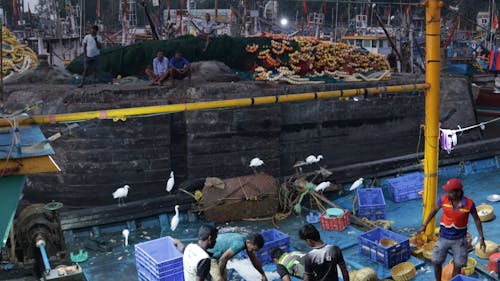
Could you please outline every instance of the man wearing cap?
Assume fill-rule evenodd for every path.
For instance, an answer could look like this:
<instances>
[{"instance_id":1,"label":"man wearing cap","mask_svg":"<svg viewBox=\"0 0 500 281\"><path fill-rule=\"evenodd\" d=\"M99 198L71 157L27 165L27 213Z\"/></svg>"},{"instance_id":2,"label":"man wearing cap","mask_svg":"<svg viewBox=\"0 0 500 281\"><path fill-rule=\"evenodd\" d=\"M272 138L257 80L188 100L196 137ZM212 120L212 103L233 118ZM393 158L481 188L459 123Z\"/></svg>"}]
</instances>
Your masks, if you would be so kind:
<instances>
[{"instance_id":1,"label":"man wearing cap","mask_svg":"<svg viewBox=\"0 0 500 281\"><path fill-rule=\"evenodd\" d=\"M439 237L432 254L432 261L435 271L435 279L441 281L442 265L446 258L448 249L451 249L453 253L453 260L454 264L452 277L456 275L460 272L461 268L467 266L468 247L467 236L467 226L469 215L472 215L480 237L480 248L484 251L486 247L481 223L474 202L464 195L462 182L456 178L450 178L442 188L446 193L439 198L436 205L418 231L419 233L425 231L427 225L442 207L443 213L440 220L440 228Z\"/></svg>"}]
</instances>

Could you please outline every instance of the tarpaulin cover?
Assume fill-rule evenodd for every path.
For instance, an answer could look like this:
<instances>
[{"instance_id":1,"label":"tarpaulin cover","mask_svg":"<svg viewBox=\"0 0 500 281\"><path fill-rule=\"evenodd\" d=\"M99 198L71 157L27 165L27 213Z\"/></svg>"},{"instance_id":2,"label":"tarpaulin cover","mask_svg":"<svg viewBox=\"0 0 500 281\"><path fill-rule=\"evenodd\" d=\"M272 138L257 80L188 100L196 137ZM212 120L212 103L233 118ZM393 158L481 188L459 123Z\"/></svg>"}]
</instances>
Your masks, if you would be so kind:
<instances>
[{"instance_id":1,"label":"tarpaulin cover","mask_svg":"<svg viewBox=\"0 0 500 281\"><path fill-rule=\"evenodd\" d=\"M270 216L276 213L278 206L278 181L270 175L264 174L253 175L227 179L223 180L225 185L224 189L211 186L207 186L203 188L203 204L205 211L205 219L218 223L243 219Z\"/></svg>"},{"instance_id":2,"label":"tarpaulin cover","mask_svg":"<svg viewBox=\"0 0 500 281\"><path fill-rule=\"evenodd\" d=\"M209 46L207 50L203 52L205 42L193 36L183 36L172 40L164 40L146 41L127 46L109 47L102 50L99 60L99 66L101 71L112 73L115 76L120 75L125 76L141 74L147 66L152 64L152 61L158 50L163 50L166 57L170 59L174 56L176 50L180 50L186 58L191 62L213 60L221 61L232 68L246 71L252 67L258 53L247 53L245 49L247 44L271 45L271 39L263 37L255 37L251 38L222 36L216 38ZM81 74L83 70L83 57L81 56L71 62L67 68L70 72ZM283 55L283 59L288 56Z\"/></svg>"},{"instance_id":3,"label":"tarpaulin cover","mask_svg":"<svg viewBox=\"0 0 500 281\"><path fill-rule=\"evenodd\" d=\"M0 249L3 248L6 242L18 204L21 196L25 181L26 177L25 175L21 175L17 176L0 177L0 236L1 234Z\"/></svg>"}]
</instances>

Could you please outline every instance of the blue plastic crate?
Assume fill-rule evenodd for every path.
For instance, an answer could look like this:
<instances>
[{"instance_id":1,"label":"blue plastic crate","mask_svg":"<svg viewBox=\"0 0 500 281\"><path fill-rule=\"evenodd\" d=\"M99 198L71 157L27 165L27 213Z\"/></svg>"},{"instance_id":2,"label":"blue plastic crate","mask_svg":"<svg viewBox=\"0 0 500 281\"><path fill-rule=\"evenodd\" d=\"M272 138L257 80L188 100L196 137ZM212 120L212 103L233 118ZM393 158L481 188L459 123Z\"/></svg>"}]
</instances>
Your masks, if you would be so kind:
<instances>
[{"instance_id":1,"label":"blue plastic crate","mask_svg":"<svg viewBox=\"0 0 500 281\"><path fill-rule=\"evenodd\" d=\"M424 178L422 173L414 173L410 174L388 180L389 186L388 190L391 198L396 202L402 202L420 198L419 192L423 190L424 186Z\"/></svg>"},{"instance_id":2,"label":"blue plastic crate","mask_svg":"<svg viewBox=\"0 0 500 281\"><path fill-rule=\"evenodd\" d=\"M176 264L172 264L170 268L161 268L159 269L153 266L152 264L141 257L137 255L136 256L136 265L144 268L148 270L150 273L158 278L160 278L167 275L170 275L183 269L183 265L182 260L178 263Z\"/></svg>"},{"instance_id":3,"label":"blue plastic crate","mask_svg":"<svg viewBox=\"0 0 500 281\"><path fill-rule=\"evenodd\" d=\"M146 273L154 277L159 280L163 280L167 276L174 276L179 273L183 274L182 254L175 246L172 239L169 237L165 237L153 240L135 245L135 253L137 269L146 274Z\"/></svg>"},{"instance_id":4,"label":"blue plastic crate","mask_svg":"<svg viewBox=\"0 0 500 281\"><path fill-rule=\"evenodd\" d=\"M184 281L184 275L183 271L179 272L176 272L169 275L164 276L160 278L159 278L146 269L138 265L137 269L138 275L138 279L140 280L155 281Z\"/></svg>"},{"instance_id":5,"label":"blue plastic crate","mask_svg":"<svg viewBox=\"0 0 500 281\"><path fill-rule=\"evenodd\" d=\"M270 230L265 230L260 233L263 236L265 243L262 249L259 250L255 253L257 258L262 264L271 263L272 259L269 253L274 249L278 247L282 249L286 252L290 251L290 237L286 234L277 230L273 229L268 229ZM246 253L242 251L241 256L245 258L248 257Z\"/></svg>"},{"instance_id":6,"label":"blue plastic crate","mask_svg":"<svg viewBox=\"0 0 500 281\"><path fill-rule=\"evenodd\" d=\"M449 281L482 281L479 279L473 278L459 274L457 275Z\"/></svg>"},{"instance_id":7,"label":"blue plastic crate","mask_svg":"<svg viewBox=\"0 0 500 281\"><path fill-rule=\"evenodd\" d=\"M365 217L371 220L385 219L386 205L382 190L381 188L366 188L362 189L357 189L357 198L358 204L357 217Z\"/></svg>"},{"instance_id":8,"label":"blue plastic crate","mask_svg":"<svg viewBox=\"0 0 500 281\"><path fill-rule=\"evenodd\" d=\"M406 237L388 230L381 228L376 228L363 234L358 237L359 249L360 254L368 257L373 261L384 264L388 268L405 261L409 259L411 252L410 253L409 239ZM379 241L384 238L388 238L396 241L397 244L387 247L382 246Z\"/></svg>"}]
</instances>

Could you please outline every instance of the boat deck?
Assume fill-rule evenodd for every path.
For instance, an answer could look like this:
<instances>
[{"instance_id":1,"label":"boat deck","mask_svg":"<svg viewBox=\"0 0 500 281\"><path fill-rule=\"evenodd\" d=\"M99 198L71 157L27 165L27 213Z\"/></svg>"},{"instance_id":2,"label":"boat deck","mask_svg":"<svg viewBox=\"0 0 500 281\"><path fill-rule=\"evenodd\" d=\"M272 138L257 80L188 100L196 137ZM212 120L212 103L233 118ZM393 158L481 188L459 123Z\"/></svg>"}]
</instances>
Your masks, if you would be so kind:
<instances>
[{"instance_id":1,"label":"boat deck","mask_svg":"<svg viewBox=\"0 0 500 281\"><path fill-rule=\"evenodd\" d=\"M109 241L114 246L112 251L106 252L90 251L90 259L82 265L85 269L88 280L115 280L118 275L122 281L137 280L133 245L125 248L120 237L116 237L111 234L102 234L100 239ZM486 198L488 194L498 193L500 185L500 158L496 157L472 163L467 163L463 166L455 165L441 168L439 183L440 187L449 177L460 177L464 183L466 195L473 199L477 204L487 203ZM363 232L351 226L342 232L328 231L321 230L322 238L326 243L339 245L342 249L350 270L358 269L364 267L370 267L376 270L380 279L390 278L390 270L359 255L358 250L357 237ZM386 219L395 221L392 230L410 236L420 224L421 220L422 200L414 200L401 203L397 203L389 199L384 179L381 182L386 200ZM306 252L309 248L298 237L297 229L306 222L304 215L299 217L291 217L286 220L278 222L281 231L290 235L292 247ZM248 260L234 260L228 267L231 280L259 280L259 275L250 265ZM188 222L187 217L181 217L180 227L174 232L168 232L167 235L179 238L185 242L194 241L197 230L202 221ZM243 229L247 231L259 231L273 227L270 221L251 222L247 221L241 221L224 225L224 230L237 229ZM433 280L433 270L428 262L412 257L411 261L417 266L417 274L416 281ZM500 242L500 229L497 218L483 224L486 239ZM150 228L144 230L138 229L137 233L130 238L132 244L159 237L159 229ZM353 193L334 201L345 208L352 209ZM278 280L274 265L268 263L265 267L269 280ZM477 269L473 276L482 280L496 280ZM471 219L468 227L473 236L477 236L477 231ZM476 259L483 266L487 265L487 260L478 259L473 252L469 255ZM77 243L73 247L75 251L79 244ZM496 207L496 203L489 203Z\"/></svg>"},{"instance_id":2,"label":"boat deck","mask_svg":"<svg viewBox=\"0 0 500 281\"><path fill-rule=\"evenodd\" d=\"M112 280L130 281L138 279L135 265L134 244L154 239L160 237L160 229L152 222L143 221L137 227L137 231L132 231L129 240L130 246L124 247L122 238L120 234L124 226L118 225L108 227L109 232L102 231L97 239L91 229L76 233L77 238L68 248L74 252L83 249L89 252L89 259L81 264L89 281ZM500 181L500 156L474 162L467 162L462 165L453 165L440 168L439 181L440 186L450 177L459 177L463 180L466 195L474 200L476 204L487 203L495 207L499 205L485 201L489 194L499 193ZM370 267L377 271L379 279L390 278L390 270L382 265L371 261L358 253L358 237L362 232L351 225L342 232L332 231L325 231L317 224L323 239L326 243L335 244L342 248L344 256L350 270ZM421 223L422 200L415 200L399 203L394 202L389 196L387 190L387 177L379 181L383 189L386 203L386 219L394 221L393 231L410 236ZM278 222L280 230L290 236L292 248L303 251L308 251L309 247L298 238L298 230L306 221L305 216L292 216L285 220ZM188 218L187 214L182 214L178 229L174 232L168 231L163 234L181 239L185 243L195 241L198 227L205 221ZM234 259L228 264L230 280L260 280L259 274L252 267L248 259ZM274 227L270 221L240 221L223 225L221 232L235 230L250 232L257 232ZM417 269L417 275L415 281L433 280L433 269L428 261L413 257L409 260L414 263ZM486 239L499 243L500 231L498 218L482 224ZM477 258L473 252L469 255L475 258L479 264L473 277L483 280L499 280L494 277L490 277L484 269L488 261ZM334 201L338 205L351 210L354 195L352 192ZM264 268L269 280L279 280L273 264L266 264ZM471 218L469 225L469 230L473 237L477 236L477 231ZM33 280L35 279L6 279L8 280Z\"/></svg>"}]
</instances>

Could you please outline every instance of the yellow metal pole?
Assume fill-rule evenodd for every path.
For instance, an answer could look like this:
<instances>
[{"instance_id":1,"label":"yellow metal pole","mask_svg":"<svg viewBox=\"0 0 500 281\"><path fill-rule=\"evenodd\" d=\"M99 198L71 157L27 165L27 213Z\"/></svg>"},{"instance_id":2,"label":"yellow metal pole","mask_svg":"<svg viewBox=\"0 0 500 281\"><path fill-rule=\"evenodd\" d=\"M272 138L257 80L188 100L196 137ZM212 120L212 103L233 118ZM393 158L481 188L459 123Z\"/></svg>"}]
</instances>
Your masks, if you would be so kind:
<instances>
[{"instance_id":1,"label":"yellow metal pole","mask_svg":"<svg viewBox=\"0 0 500 281\"><path fill-rule=\"evenodd\" d=\"M42 115L25 118L17 118L20 125L84 121L94 119L112 119L116 121L121 120L125 121L127 117L154 115L157 114L165 114L178 112L237 107L302 101L319 99L344 98L360 95L370 95L388 93L419 92L427 89L427 84L410 84L406 85L384 86L379 87L352 89L318 92L304 93L246 98L210 101L189 103L140 107L82 112L47 115ZM8 120L0 119L0 127L9 126Z\"/></svg>"},{"instance_id":2,"label":"yellow metal pole","mask_svg":"<svg viewBox=\"0 0 500 281\"><path fill-rule=\"evenodd\" d=\"M425 134L424 165L424 197L423 220L427 218L436 203L437 194L439 139L439 114L440 92L440 10L443 4L440 0L426 0L425 4L426 6L426 82L429 86L426 92L425 107ZM435 225L435 217L427 226L425 234L429 235L434 233Z\"/></svg>"}]
</instances>

